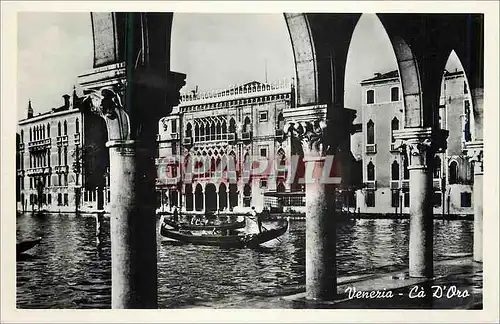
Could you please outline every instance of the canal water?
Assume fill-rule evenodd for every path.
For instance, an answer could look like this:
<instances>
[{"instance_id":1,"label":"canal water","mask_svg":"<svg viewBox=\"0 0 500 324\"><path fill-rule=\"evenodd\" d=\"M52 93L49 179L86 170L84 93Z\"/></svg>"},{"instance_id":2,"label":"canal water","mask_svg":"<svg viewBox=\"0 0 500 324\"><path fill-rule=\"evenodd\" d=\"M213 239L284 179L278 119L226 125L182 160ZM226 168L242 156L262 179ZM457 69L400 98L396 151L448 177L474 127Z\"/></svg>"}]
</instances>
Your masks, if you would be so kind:
<instances>
[{"instance_id":1,"label":"canal water","mask_svg":"<svg viewBox=\"0 0 500 324\"><path fill-rule=\"evenodd\" d=\"M305 221L291 221L288 232L270 247L257 250L243 249L226 249L212 247L174 244L158 236L158 296L160 308L188 308L207 303L213 304L220 300L251 298L253 292L270 289L291 287L305 283ZM42 243L17 261L17 308L111 308L111 266L109 232L109 219L105 218L103 239L98 244L95 235L95 220L93 216L62 214L31 215L26 214L17 216L17 241L43 236ZM346 221L338 226L337 263L339 275L392 264L407 265L409 220L370 219ZM467 220L447 221L436 220L434 224L435 246L435 260L454 254L472 253L472 241L473 223Z\"/></svg>"}]
</instances>

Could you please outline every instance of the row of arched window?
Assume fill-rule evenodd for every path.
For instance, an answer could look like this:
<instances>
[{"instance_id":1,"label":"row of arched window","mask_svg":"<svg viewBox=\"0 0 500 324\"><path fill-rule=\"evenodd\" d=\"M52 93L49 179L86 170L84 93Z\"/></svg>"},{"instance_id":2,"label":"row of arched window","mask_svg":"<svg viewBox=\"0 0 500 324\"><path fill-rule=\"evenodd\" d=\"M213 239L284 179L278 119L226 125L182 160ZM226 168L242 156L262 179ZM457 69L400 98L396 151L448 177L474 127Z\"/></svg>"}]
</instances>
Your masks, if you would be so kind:
<instances>
[{"instance_id":1,"label":"row of arched window","mask_svg":"<svg viewBox=\"0 0 500 324\"><path fill-rule=\"evenodd\" d=\"M459 167L457 161L451 161L449 165L448 172L448 180L449 184L454 184L458 183ZM433 162L433 179L441 179L441 159L439 156L435 156ZM400 180L400 165L395 159L391 165L391 181ZM375 181L375 166L371 160L367 165L367 181ZM403 179L405 180L409 179L409 173L407 161L408 160L404 159L403 166Z\"/></svg>"},{"instance_id":2,"label":"row of arched window","mask_svg":"<svg viewBox=\"0 0 500 324\"><path fill-rule=\"evenodd\" d=\"M29 141L35 141L47 138L50 138L51 134L50 133L50 122L45 125L40 125L34 126L29 128ZM67 121L65 120L62 124L58 121L57 130L57 136L62 136L68 134L68 130ZM75 124L75 132L79 134L79 120L77 117ZM25 131L21 130L20 135L22 144L24 141L24 132Z\"/></svg>"},{"instance_id":3,"label":"row of arched window","mask_svg":"<svg viewBox=\"0 0 500 324\"><path fill-rule=\"evenodd\" d=\"M375 126L374 122L370 119L367 123L366 133L367 139L366 137L367 143L369 145L375 144ZM399 130L399 121L397 117L394 117L391 122L391 143L394 143L395 141L394 135L394 131Z\"/></svg>"},{"instance_id":4,"label":"row of arched window","mask_svg":"<svg viewBox=\"0 0 500 324\"><path fill-rule=\"evenodd\" d=\"M236 122L234 118L229 118L229 126L225 120L217 120L199 119L194 121L194 125L190 122L186 123L185 138L192 138L194 133L194 142L217 140L223 140L227 139L227 135L228 133L232 134L236 132ZM242 133L251 132L251 119L247 115L244 119L242 126ZM283 129L284 125L284 120L283 113L279 112L275 126L279 129Z\"/></svg>"},{"instance_id":5,"label":"row of arched window","mask_svg":"<svg viewBox=\"0 0 500 324\"><path fill-rule=\"evenodd\" d=\"M182 107L182 112L191 112L195 111L202 110L217 108L227 108L231 106L245 105L252 104L259 104L265 102L282 100L286 100L290 99L290 94L283 94L279 95L276 95L243 99L228 101L224 101L213 103L197 105L193 105Z\"/></svg>"},{"instance_id":6,"label":"row of arched window","mask_svg":"<svg viewBox=\"0 0 500 324\"><path fill-rule=\"evenodd\" d=\"M390 90L391 102L399 101L400 99L399 91L399 87L392 87ZM375 90L373 89L369 89L371 90L367 90L366 95L366 103L369 104L374 104L375 102Z\"/></svg>"}]
</instances>

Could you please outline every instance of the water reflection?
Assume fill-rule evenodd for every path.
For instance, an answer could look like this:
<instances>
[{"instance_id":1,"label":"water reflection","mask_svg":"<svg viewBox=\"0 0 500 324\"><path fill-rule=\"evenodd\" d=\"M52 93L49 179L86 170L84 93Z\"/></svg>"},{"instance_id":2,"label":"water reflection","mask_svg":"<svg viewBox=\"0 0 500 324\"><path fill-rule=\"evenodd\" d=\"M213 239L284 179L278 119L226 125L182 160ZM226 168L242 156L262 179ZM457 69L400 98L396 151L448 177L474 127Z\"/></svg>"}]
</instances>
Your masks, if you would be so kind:
<instances>
[{"instance_id":1,"label":"water reflection","mask_svg":"<svg viewBox=\"0 0 500 324\"><path fill-rule=\"evenodd\" d=\"M109 228L109 218L104 219L100 243L96 240L95 231L96 221L94 216L82 216L56 214L39 216L22 215L17 218L17 240L28 239L39 236L43 237L41 244L28 252L31 254L17 261L17 305L21 308L109 308L111 303L111 270ZM275 246L255 250L245 249L224 249L216 247L196 246L164 241L158 236L158 289L159 307L164 308L189 307L224 298L238 300L253 297L257 291L280 287L293 286L305 283L305 222L292 221L288 231ZM353 220L340 223L337 227L337 268L340 275L359 270L391 264L407 265L409 221L405 220L382 219L378 220ZM435 257L472 252L472 223L468 221L435 221Z\"/></svg>"}]
</instances>

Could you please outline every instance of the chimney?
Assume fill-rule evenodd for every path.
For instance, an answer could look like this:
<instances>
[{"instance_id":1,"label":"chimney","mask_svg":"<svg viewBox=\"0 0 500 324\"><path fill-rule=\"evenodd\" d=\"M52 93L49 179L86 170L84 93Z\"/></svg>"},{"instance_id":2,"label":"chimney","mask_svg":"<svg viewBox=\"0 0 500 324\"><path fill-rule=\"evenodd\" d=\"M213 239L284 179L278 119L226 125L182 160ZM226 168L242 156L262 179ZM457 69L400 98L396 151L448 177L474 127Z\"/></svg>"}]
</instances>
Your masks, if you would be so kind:
<instances>
[{"instance_id":1,"label":"chimney","mask_svg":"<svg viewBox=\"0 0 500 324\"><path fill-rule=\"evenodd\" d=\"M31 104L31 100L29 100L28 108L27 117L28 118L32 118L33 116L33 109Z\"/></svg>"},{"instance_id":2,"label":"chimney","mask_svg":"<svg viewBox=\"0 0 500 324\"><path fill-rule=\"evenodd\" d=\"M63 94L64 102L64 107L65 109L69 109L70 105L70 96L66 94L64 96Z\"/></svg>"}]
</instances>

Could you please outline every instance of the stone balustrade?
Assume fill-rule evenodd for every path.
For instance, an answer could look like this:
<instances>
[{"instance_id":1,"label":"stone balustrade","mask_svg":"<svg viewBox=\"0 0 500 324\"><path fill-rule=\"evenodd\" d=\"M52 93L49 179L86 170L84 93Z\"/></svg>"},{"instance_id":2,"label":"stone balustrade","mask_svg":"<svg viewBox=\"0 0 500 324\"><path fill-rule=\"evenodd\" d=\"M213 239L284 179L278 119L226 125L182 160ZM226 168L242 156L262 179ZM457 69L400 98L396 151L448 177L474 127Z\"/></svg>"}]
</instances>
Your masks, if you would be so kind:
<instances>
[{"instance_id":1,"label":"stone balustrade","mask_svg":"<svg viewBox=\"0 0 500 324\"><path fill-rule=\"evenodd\" d=\"M225 89L216 89L198 93L187 93L181 94L181 101L180 106L184 106L221 101L228 101L238 99L242 99L260 96L276 95L277 94L288 93L292 91L292 80L288 79L282 79L269 84L243 85L237 85L231 86Z\"/></svg>"}]
</instances>

